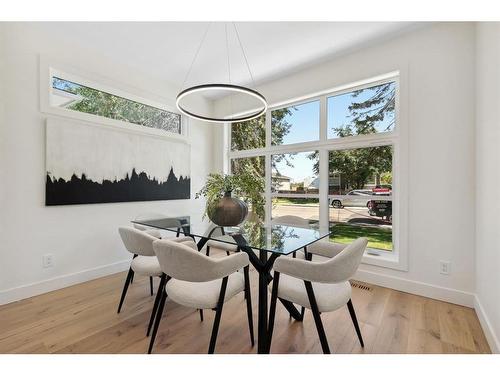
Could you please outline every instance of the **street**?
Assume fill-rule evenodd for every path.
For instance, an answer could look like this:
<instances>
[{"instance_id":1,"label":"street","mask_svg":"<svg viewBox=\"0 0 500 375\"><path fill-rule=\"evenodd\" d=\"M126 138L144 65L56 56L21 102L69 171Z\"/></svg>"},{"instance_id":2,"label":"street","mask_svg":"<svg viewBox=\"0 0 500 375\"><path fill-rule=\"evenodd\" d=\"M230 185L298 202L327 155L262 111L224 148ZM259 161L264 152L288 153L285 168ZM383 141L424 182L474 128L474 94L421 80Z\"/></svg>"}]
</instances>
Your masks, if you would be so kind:
<instances>
[{"instance_id":1,"label":"street","mask_svg":"<svg viewBox=\"0 0 500 375\"><path fill-rule=\"evenodd\" d=\"M272 216L277 217L287 215L292 215L297 216L311 220L319 220L319 204L305 204L303 205L299 204L281 203L279 204L273 205ZM329 212L329 217L331 222L361 222L366 220L374 224L379 221L379 218L370 216L366 207L349 207L338 209L330 207ZM380 225L386 226L385 223L380 223Z\"/></svg>"}]
</instances>

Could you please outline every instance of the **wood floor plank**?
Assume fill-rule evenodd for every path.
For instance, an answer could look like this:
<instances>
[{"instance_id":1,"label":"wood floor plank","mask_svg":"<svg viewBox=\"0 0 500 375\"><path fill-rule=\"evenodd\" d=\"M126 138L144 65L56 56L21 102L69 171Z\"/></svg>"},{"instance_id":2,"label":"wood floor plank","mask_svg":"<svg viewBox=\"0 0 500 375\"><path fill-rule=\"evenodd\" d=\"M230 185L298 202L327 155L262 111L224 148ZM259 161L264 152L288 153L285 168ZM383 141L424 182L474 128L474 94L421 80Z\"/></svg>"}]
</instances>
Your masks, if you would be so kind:
<instances>
[{"instance_id":1,"label":"wood floor plank","mask_svg":"<svg viewBox=\"0 0 500 375\"><path fill-rule=\"evenodd\" d=\"M473 309L463 309L463 312L473 338L475 346L476 352L481 353L492 353L487 343L487 340L483 331L480 325L477 315Z\"/></svg>"},{"instance_id":2,"label":"wood floor plank","mask_svg":"<svg viewBox=\"0 0 500 375\"><path fill-rule=\"evenodd\" d=\"M462 348L472 352L476 352L476 346L464 313L464 309L456 305L443 303L438 303L438 312L441 335L441 341L447 344L453 345L459 348Z\"/></svg>"},{"instance_id":3,"label":"wood floor plank","mask_svg":"<svg viewBox=\"0 0 500 375\"><path fill-rule=\"evenodd\" d=\"M130 288L121 313L117 315L116 310L126 273L119 273L0 307L0 353L146 353L150 341L145 335L154 298L149 295L149 283L147 278L137 276ZM369 284L370 290L353 288L352 300L357 313L366 348L361 347L346 307L321 315L331 350L335 353L491 353L474 310L468 308L375 286ZM166 307L161 323L153 353L207 353L214 316L214 312L205 310L205 320L200 322L198 310L182 307L167 299ZM322 351L311 312L307 309L304 322L293 321L282 305L278 304L271 353L321 353ZM255 353L257 348L250 345L245 304L242 293L226 303L223 312L216 349L216 353ZM254 331L257 338L257 273L251 272Z\"/></svg>"},{"instance_id":4,"label":"wood floor plank","mask_svg":"<svg viewBox=\"0 0 500 375\"><path fill-rule=\"evenodd\" d=\"M442 353L442 347L440 337L439 321L437 311L437 302L420 296L412 296L410 319L410 328L408 340L408 353L414 353L418 354L425 353Z\"/></svg>"},{"instance_id":5,"label":"wood floor plank","mask_svg":"<svg viewBox=\"0 0 500 375\"><path fill-rule=\"evenodd\" d=\"M374 348L374 353L407 353L409 331L411 295L402 292L392 291L390 295L385 308L381 324L376 338L377 344Z\"/></svg>"}]
</instances>

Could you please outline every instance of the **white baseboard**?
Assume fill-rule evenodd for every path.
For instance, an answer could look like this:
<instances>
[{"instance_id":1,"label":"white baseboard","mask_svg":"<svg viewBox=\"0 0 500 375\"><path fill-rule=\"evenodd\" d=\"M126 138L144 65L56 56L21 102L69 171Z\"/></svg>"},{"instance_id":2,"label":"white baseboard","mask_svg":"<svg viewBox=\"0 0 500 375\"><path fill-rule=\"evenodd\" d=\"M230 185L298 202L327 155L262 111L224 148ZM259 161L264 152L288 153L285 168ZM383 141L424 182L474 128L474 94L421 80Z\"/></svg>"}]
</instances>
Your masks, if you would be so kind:
<instances>
[{"instance_id":1,"label":"white baseboard","mask_svg":"<svg viewBox=\"0 0 500 375\"><path fill-rule=\"evenodd\" d=\"M372 284L426 297L469 307L474 307L474 303L475 295L472 293L425 283L382 274L374 272L358 269L354 279Z\"/></svg>"},{"instance_id":2,"label":"white baseboard","mask_svg":"<svg viewBox=\"0 0 500 375\"><path fill-rule=\"evenodd\" d=\"M474 302L474 307L480 323L483 331L485 335L491 350L495 354L500 354L500 342L494 331L490 321L477 295L475 295Z\"/></svg>"},{"instance_id":3,"label":"white baseboard","mask_svg":"<svg viewBox=\"0 0 500 375\"><path fill-rule=\"evenodd\" d=\"M91 269L84 270L76 273L59 276L54 278L35 283L25 285L6 290L0 291L0 305L6 304L59 289L105 276L127 270L130 265L130 259Z\"/></svg>"}]
</instances>

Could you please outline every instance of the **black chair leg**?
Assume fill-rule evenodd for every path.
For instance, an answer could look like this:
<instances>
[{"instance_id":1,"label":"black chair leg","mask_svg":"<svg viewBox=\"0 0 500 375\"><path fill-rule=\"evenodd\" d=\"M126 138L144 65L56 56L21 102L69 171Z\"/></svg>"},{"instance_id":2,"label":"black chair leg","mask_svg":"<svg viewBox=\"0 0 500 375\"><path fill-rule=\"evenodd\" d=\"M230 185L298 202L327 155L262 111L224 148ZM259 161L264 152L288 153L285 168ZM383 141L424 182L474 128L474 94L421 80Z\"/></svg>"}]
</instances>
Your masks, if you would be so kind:
<instances>
[{"instance_id":1,"label":"black chair leg","mask_svg":"<svg viewBox=\"0 0 500 375\"><path fill-rule=\"evenodd\" d=\"M154 293L153 288L154 288L153 285L153 279L152 277L148 278L150 279L150 294L152 297Z\"/></svg>"},{"instance_id":2,"label":"black chair leg","mask_svg":"<svg viewBox=\"0 0 500 375\"><path fill-rule=\"evenodd\" d=\"M302 321L304 319L305 311L305 307L301 307L301 317Z\"/></svg>"},{"instance_id":3,"label":"black chair leg","mask_svg":"<svg viewBox=\"0 0 500 375\"><path fill-rule=\"evenodd\" d=\"M224 301L226 289L228 281L228 275L222 279L221 288L217 305L216 313L212 331L208 354L213 354L214 352L221 318Z\"/></svg>"},{"instance_id":4,"label":"black chair leg","mask_svg":"<svg viewBox=\"0 0 500 375\"><path fill-rule=\"evenodd\" d=\"M274 274L272 290L271 296L270 309L268 327L268 352L270 352L271 345L274 326L275 317L277 301L278 297L278 287L279 283L280 273L275 271Z\"/></svg>"},{"instance_id":5,"label":"black chair leg","mask_svg":"<svg viewBox=\"0 0 500 375\"><path fill-rule=\"evenodd\" d=\"M230 252L228 251L226 251L226 255L229 256L230 254Z\"/></svg>"},{"instance_id":6,"label":"black chair leg","mask_svg":"<svg viewBox=\"0 0 500 375\"><path fill-rule=\"evenodd\" d=\"M128 287L131 282L132 277L133 279L134 272L131 267L129 269L124 286L122 292L118 308L117 313L120 313L122 307L128 288Z\"/></svg>"},{"instance_id":7,"label":"black chair leg","mask_svg":"<svg viewBox=\"0 0 500 375\"><path fill-rule=\"evenodd\" d=\"M132 276L130 280L130 284L132 284L134 279L134 274L132 274ZM133 259L134 259L139 255L135 254L133 255Z\"/></svg>"},{"instance_id":8,"label":"black chair leg","mask_svg":"<svg viewBox=\"0 0 500 375\"><path fill-rule=\"evenodd\" d=\"M203 309L199 309L200 319L202 323L204 319L203 310Z\"/></svg>"},{"instance_id":9,"label":"black chair leg","mask_svg":"<svg viewBox=\"0 0 500 375\"><path fill-rule=\"evenodd\" d=\"M149 336L151 329L153 325L158 306L162 295L162 289L163 291L165 284L166 276L167 275L163 274L160 279L160 282L157 293L154 303L153 308L148 326L147 332L147 336Z\"/></svg>"},{"instance_id":10,"label":"black chair leg","mask_svg":"<svg viewBox=\"0 0 500 375\"><path fill-rule=\"evenodd\" d=\"M364 344L362 336L358 323L353 305L351 300L350 299L347 303L348 309L354 326L359 340L360 342L361 347L364 347Z\"/></svg>"},{"instance_id":11,"label":"black chair leg","mask_svg":"<svg viewBox=\"0 0 500 375\"><path fill-rule=\"evenodd\" d=\"M313 290L312 285L310 281L304 281L304 282L308 297L311 308L316 326L320 340L324 355L325 354L330 354L330 350L324 329L321 319L320 314L315 297Z\"/></svg>"},{"instance_id":12,"label":"black chair leg","mask_svg":"<svg viewBox=\"0 0 500 375\"><path fill-rule=\"evenodd\" d=\"M253 319L252 310L251 293L249 275L249 266L245 266L247 267L244 267L245 289L245 296L247 308L247 313L249 328L250 333L251 345L254 346L254 336Z\"/></svg>"},{"instance_id":13,"label":"black chair leg","mask_svg":"<svg viewBox=\"0 0 500 375\"><path fill-rule=\"evenodd\" d=\"M156 336L163 312L165 303L167 296L165 289L164 288L161 292L161 299L158 308L155 321L153 330L149 346L148 353L149 354L151 354L154 343Z\"/></svg>"},{"instance_id":14,"label":"black chair leg","mask_svg":"<svg viewBox=\"0 0 500 375\"><path fill-rule=\"evenodd\" d=\"M210 252L210 248L208 245L206 248L206 256L209 256Z\"/></svg>"}]
</instances>

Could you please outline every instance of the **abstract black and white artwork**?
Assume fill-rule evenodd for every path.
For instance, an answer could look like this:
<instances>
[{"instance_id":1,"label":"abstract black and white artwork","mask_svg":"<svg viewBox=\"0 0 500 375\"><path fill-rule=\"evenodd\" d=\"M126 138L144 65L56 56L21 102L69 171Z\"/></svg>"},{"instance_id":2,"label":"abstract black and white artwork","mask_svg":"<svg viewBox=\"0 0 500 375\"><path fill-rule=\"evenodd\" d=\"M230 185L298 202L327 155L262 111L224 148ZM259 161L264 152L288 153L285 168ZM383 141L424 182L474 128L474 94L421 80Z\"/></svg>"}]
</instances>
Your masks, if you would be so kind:
<instances>
[{"instance_id":1,"label":"abstract black and white artwork","mask_svg":"<svg viewBox=\"0 0 500 375\"><path fill-rule=\"evenodd\" d=\"M89 125L61 119L48 119L46 131L46 206L60 205L140 201L184 199L190 199L190 145L178 140L121 130L103 126Z\"/></svg>"}]
</instances>

